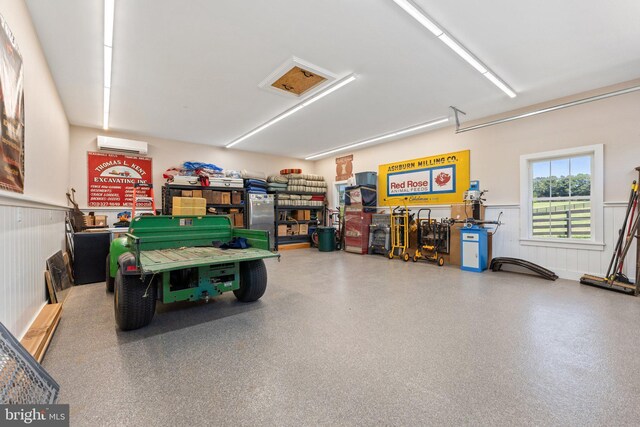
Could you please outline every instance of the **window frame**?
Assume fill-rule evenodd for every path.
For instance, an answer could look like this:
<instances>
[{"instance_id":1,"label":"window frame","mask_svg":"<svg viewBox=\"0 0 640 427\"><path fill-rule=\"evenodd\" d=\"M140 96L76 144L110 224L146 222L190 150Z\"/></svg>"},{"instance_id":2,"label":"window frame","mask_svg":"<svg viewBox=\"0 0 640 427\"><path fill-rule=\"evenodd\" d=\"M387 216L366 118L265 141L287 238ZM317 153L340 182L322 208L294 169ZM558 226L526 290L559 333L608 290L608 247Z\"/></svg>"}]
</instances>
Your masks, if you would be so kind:
<instances>
[{"instance_id":1,"label":"window frame","mask_svg":"<svg viewBox=\"0 0 640 427\"><path fill-rule=\"evenodd\" d=\"M333 196L334 204L329 208L333 210L336 206L341 208L345 205L344 204L340 204L340 194L339 187L342 186L348 187L348 180L345 180L341 181L334 181L334 198Z\"/></svg>"},{"instance_id":2,"label":"window frame","mask_svg":"<svg viewBox=\"0 0 640 427\"><path fill-rule=\"evenodd\" d=\"M604 241L603 234L604 228L603 221L604 215L603 208L604 182L603 178L604 158L604 144L599 144L593 145L522 155L520 157L520 243L524 245L562 248L596 250L604 251ZM576 157L587 155L592 158L591 167L591 239L565 238L541 238L533 236L532 225L532 207L533 197L532 182L533 178L532 163L540 161Z\"/></svg>"}]
</instances>

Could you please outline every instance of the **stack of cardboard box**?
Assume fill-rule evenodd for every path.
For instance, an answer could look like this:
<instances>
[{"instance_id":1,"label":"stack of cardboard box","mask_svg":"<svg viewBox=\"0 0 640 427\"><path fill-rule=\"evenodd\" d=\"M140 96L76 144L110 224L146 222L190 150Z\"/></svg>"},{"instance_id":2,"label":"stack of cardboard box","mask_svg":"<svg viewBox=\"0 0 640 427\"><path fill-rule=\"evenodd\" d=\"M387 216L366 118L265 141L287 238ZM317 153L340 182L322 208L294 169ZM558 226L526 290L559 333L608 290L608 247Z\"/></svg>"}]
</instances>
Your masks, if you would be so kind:
<instances>
[{"instance_id":1,"label":"stack of cardboard box","mask_svg":"<svg viewBox=\"0 0 640 427\"><path fill-rule=\"evenodd\" d=\"M203 197L198 198L194 197L172 197L172 215L191 215L202 216L206 215L206 201ZM183 196L185 193L183 190Z\"/></svg>"}]
</instances>

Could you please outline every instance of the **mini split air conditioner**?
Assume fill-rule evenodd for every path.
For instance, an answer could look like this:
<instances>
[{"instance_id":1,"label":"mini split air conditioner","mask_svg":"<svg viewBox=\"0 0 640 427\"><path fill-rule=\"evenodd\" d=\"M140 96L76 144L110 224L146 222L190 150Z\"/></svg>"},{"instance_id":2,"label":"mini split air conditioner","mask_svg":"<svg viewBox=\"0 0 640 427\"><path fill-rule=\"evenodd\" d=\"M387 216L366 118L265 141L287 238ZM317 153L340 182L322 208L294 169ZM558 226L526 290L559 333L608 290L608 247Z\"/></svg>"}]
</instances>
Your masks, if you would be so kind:
<instances>
[{"instance_id":1,"label":"mini split air conditioner","mask_svg":"<svg viewBox=\"0 0 640 427\"><path fill-rule=\"evenodd\" d=\"M99 150L107 150L139 154L146 155L148 151L148 145L146 142L126 139L103 136L97 136L97 145Z\"/></svg>"}]
</instances>

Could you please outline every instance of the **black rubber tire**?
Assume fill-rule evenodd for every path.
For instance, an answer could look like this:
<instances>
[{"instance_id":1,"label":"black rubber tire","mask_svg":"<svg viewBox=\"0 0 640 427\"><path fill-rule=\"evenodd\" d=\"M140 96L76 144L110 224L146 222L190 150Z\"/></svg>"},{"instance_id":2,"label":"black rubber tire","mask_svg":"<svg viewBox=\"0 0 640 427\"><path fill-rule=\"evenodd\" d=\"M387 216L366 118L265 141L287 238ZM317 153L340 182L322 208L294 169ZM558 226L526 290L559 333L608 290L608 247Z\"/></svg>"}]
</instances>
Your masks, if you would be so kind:
<instances>
[{"instance_id":1,"label":"black rubber tire","mask_svg":"<svg viewBox=\"0 0 640 427\"><path fill-rule=\"evenodd\" d=\"M105 276L106 291L110 293L114 293L114 283L115 279L110 276L110 254L108 254L106 258L106 265L105 272L106 278Z\"/></svg>"},{"instance_id":2,"label":"black rubber tire","mask_svg":"<svg viewBox=\"0 0 640 427\"><path fill-rule=\"evenodd\" d=\"M143 282L138 275L122 275L120 269L118 269L115 280L114 303L115 318L118 326L121 330L132 330L140 328L149 324L154 316L156 305L156 287L155 283L151 283L151 277L147 277Z\"/></svg>"},{"instance_id":3,"label":"black rubber tire","mask_svg":"<svg viewBox=\"0 0 640 427\"><path fill-rule=\"evenodd\" d=\"M438 266L440 266L440 267L444 265L444 259L443 257L439 257L438 260Z\"/></svg>"},{"instance_id":4,"label":"black rubber tire","mask_svg":"<svg viewBox=\"0 0 640 427\"><path fill-rule=\"evenodd\" d=\"M410 257L409 253L405 252L402 254L402 258L404 262L408 262L410 258Z\"/></svg>"},{"instance_id":5,"label":"black rubber tire","mask_svg":"<svg viewBox=\"0 0 640 427\"><path fill-rule=\"evenodd\" d=\"M233 291L237 299L242 302L251 302L256 301L264 295L267 285L267 270L263 260L256 260L252 261L245 261L240 264L240 285L239 289Z\"/></svg>"}]
</instances>

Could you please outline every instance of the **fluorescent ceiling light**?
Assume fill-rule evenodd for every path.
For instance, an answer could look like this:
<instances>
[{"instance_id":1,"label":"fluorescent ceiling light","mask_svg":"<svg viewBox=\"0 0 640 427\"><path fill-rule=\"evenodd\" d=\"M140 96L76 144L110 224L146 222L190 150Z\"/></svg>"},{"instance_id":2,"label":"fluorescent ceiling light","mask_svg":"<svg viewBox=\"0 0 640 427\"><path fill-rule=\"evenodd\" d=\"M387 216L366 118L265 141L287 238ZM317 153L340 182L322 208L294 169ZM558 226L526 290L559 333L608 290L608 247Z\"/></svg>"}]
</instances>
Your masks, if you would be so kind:
<instances>
[{"instance_id":1,"label":"fluorescent ceiling light","mask_svg":"<svg viewBox=\"0 0 640 427\"><path fill-rule=\"evenodd\" d=\"M109 119L110 101L110 88L105 87L104 89L103 100L104 105L103 106L103 129L107 130L108 128Z\"/></svg>"},{"instance_id":2,"label":"fluorescent ceiling light","mask_svg":"<svg viewBox=\"0 0 640 427\"><path fill-rule=\"evenodd\" d=\"M112 68L112 57L113 35L114 22L115 4L115 0L104 0L104 84L103 113L103 128L108 130L109 122L110 100L110 95Z\"/></svg>"},{"instance_id":3,"label":"fluorescent ceiling light","mask_svg":"<svg viewBox=\"0 0 640 427\"><path fill-rule=\"evenodd\" d=\"M505 92L510 98L514 98L516 97L516 93L496 76L492 73L489 71L485 72L487 73L482 74L495 85Z\"/></svg>"},{"instance_id":4,"label":"fluorescent ceiling light","mask_svg":"<svg viewBox=\"0 0 640 427\"><path fill-rule=\"evenodd\" d=\"M114 16L114 6L115 8L114 0L104 0L105 13L104 20L104 42L105 46L113 47L113 38Z\"/></svg>"},{"instance_id":5,"label":"fluorescent ceiling light","mask_svg":"<svg viewBox=\"0 0 640 427\"><path fill-rule=\"evenodd\" d=\"M104 87L111 88L111 78L112 56L112 48L105 46L104 49Z\"/></svg>"},{"instance_id":6,"label":"fluorescent ceiling light","mask_svg":"<svg viewBox=\"0 0 640 427\"><path fill-rule=\"evenodd\" d=\"M442 41L448 46L456 53L467 62L475 68L478 72L482 73L486 73L487 69L474 57L449 36L443 33L439 38Z\"/></svg>"},{"instance_id":7,"label":"fluorescent ceiling light","mask_svg":"<svg viewBox=\"0 0 640 427\"><path fill-rule=\"evenodd\" d=\"M309 156L304 158L306 160L310 160L357 147L404 134L445 123L449 121L448 117L413 126L397 131L378 136L362 141L345 146Z\"/></svg>"},{"instance_id":8,"label":"fluorescent ceiling light","mask_svg":"<svg viewBox=\"0 0 640 427\"><path fill-rule=\"evenodd\" d=\"M443 30L433 21L429 18L419 9L415 5L409 1L405 0L394 0L394 2L430 31L437 37L443 34Z\"/></svg>"},{"instance_id":9,"label":"fluorescent ceiling light","mask_svg":"<svg viewBox=\"0 0 640 427\"><path fill-rule=\"evenodd\" d=\"M511 98L515 98L516 94L508 85L494 74L477 58L443 29L423 11L409 0L392 0L399 6L437 37L441 41L495 85Z\"/></svg>"},{"instance_id":10,"label":"fluorescent ceiling light","mask_svg":"<svg viewBox=\"0 0 640 427\"><path fill-rule=\"evenodd\" d=\"M324 97L350 83L356 79L355 75L352 74L338 81L324 90L319 92L282 113L270 120L255 128L249 132L241 136L225 146L227 149L245 140L276 123Z\"/></svg>"}]
</instances>

